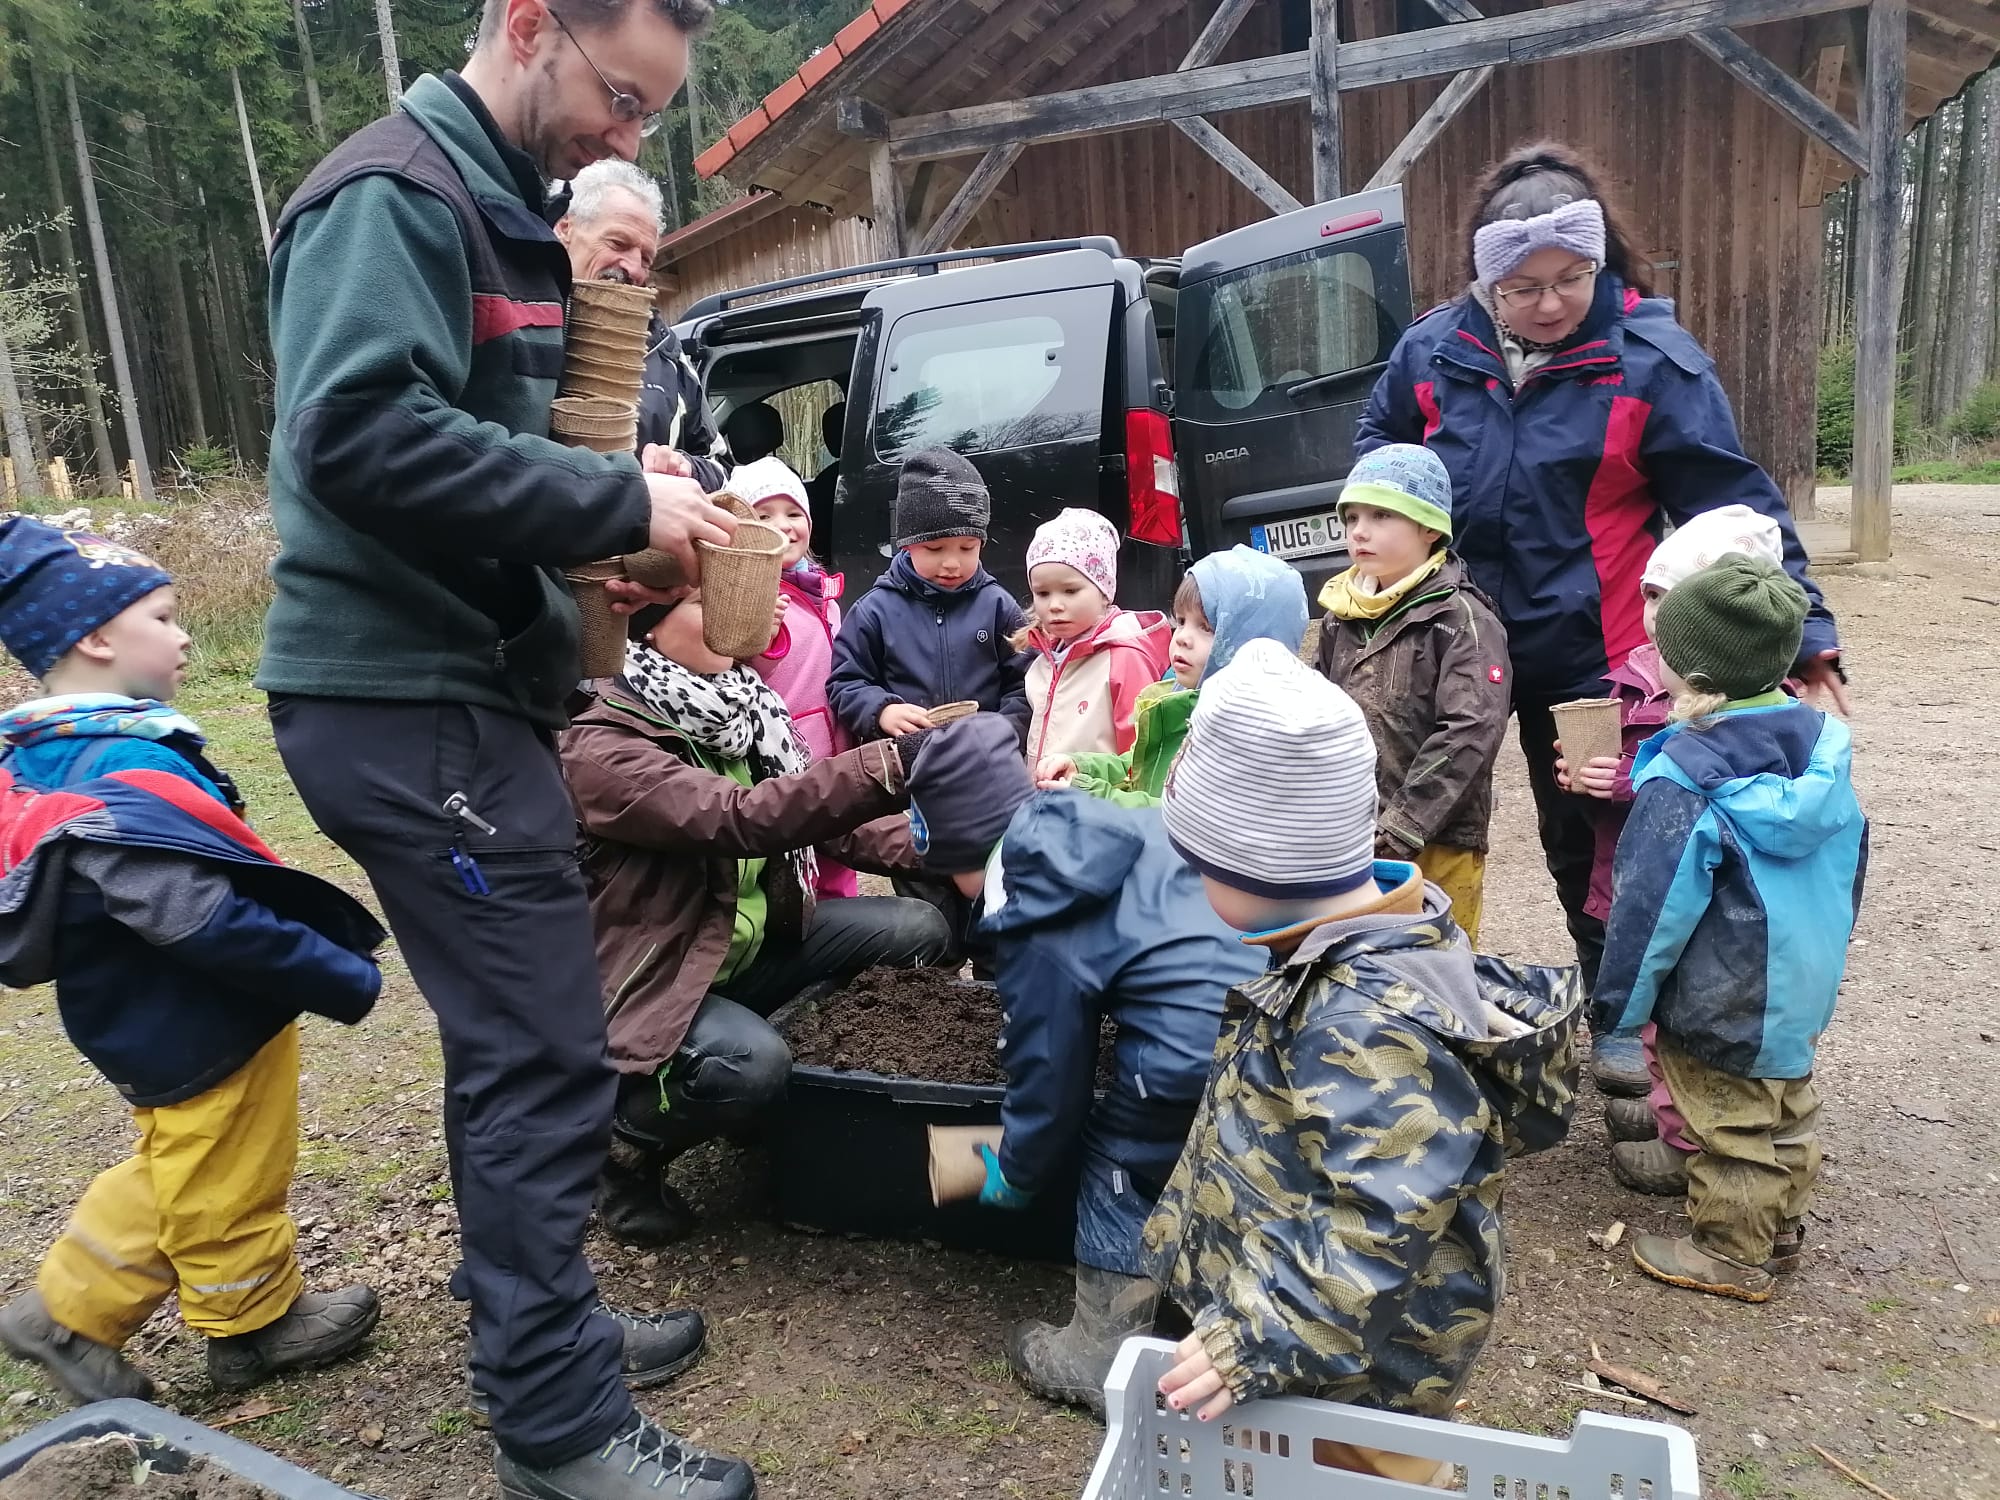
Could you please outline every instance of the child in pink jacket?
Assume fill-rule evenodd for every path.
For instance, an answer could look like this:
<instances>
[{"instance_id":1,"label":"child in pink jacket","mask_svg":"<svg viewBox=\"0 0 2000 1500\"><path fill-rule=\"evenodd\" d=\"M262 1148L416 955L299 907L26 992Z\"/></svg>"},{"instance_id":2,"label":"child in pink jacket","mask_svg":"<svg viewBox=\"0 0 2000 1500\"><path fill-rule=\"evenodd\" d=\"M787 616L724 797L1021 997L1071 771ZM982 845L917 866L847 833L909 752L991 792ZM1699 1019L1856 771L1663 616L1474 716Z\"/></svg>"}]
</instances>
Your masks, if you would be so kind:
<instances>
[{"instance_id":1,"label":"child in pink jacket","mask_svg":"<svg viewBox=\"0 0 2000 1500\"><path fill-rule=\"evenodd\" d=\"M730 477L728 491L750 505L761 519L781 530L787 542L779 590L785 603L784 620L767 652L748 663L786 705L797 733L813 760L824 760L851 748L851 742L829 706L826 688L832 665L832 643L840 623L839 599L844 577L825 573L810 553L812 523L806 482L775 454L737 468ZM813 894L821 898L857 896L859 880L853 870L821 855Z\"/></svg>"},{"instance_id":2,"label":"child in pink jacket","mask_svg":"<svg viewBox=\"0 0 2000 1500\"><path fill-rule=\"evenodd\" d=\"M1070 508L1037 529L1026 556L1033 603L1030 628L1015 643L1035 653L1025 681L1032 714L1027 744L1031 766L1050 755L1085 753L1125 754L1134 743L1136 702L1141 691L1164 676L1172 638L1173 623L1158 611L1130 612L1114 605L1119 534L1109 521L1091 510Z\"/></svg>"}]
</instances>

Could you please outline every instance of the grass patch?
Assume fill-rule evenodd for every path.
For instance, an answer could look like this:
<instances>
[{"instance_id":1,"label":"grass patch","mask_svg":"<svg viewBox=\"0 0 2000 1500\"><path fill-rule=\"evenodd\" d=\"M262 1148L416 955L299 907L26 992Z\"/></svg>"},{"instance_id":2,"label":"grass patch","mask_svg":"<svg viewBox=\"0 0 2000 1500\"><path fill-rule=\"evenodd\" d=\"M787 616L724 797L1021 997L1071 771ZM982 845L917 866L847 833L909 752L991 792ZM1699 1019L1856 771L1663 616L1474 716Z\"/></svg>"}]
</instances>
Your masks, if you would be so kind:
<instances>
[{"instance_id":1,"label":"grass patch","mask_svg":"<svg viewBox=\"0 0 2000 1500\"><path fill-rule=\"evenodd\" d=\"M459 1436L467 1432L472 1425L469 1414L461 1409L446 1409L434 1413L429 1424L430 1430L434 1435L446 1438Z\"/></svg>"},{"instance_id":2,"label":"grass patch","mask_svg":"<svg viewBox=\"0 0 2000 1500\"><path fill-rule=\"evenodd\" d=\"M1881 1297L1869 1300L1865 1305L1866 1311L1875 1315L1881 1315L1893 1311L1900 1305L1896 1298Z\"/></svg>"},{"instance_id":3,"label":"grass patch","mask_svg":"<svg viewBox=\"0 0 2000 1500\"><path fill-rule=\"evenodd\" d=\"M1895 483L2000 485L2000 459L1983 458L1963 461L1942 460L1909 464L1895 468L1893 477Z\"/></svg>"},{"instance_id":4,"label":"grass patch","mask_svg":"<svg viewBox=\"0 0 2000 1500\"><path fill-rule=\"evenodd\" d=\"M1765 1500L1771 1493L1769 1479L1760 1463L1752 1459L1732 1461L1721 1477L1719 1486L1740 1500Z\"/></svg>"}]
</instances>

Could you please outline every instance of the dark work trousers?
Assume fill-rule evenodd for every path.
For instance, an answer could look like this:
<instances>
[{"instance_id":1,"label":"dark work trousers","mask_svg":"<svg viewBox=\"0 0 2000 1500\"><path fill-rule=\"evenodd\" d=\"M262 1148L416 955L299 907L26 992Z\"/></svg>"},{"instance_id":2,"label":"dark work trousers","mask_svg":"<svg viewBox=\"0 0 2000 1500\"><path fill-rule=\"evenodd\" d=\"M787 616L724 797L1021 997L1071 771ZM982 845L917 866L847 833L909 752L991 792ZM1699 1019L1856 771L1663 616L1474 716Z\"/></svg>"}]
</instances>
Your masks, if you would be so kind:
<instances>
[{"instance_id":1,"label":"dark work trousers","mask_svg":"<svg viewBox=\"0 0 2000 1500\"><path fill-rule=\"evenodd\" d=\"M612 1319L593 1315L599 1291L581 1250L596 1183L608 1147L615 1096L587 897L575 860L575 818L550 737L521 718L463 704L273 696L270 714L280 755L312 818L365 871L418 988L438 1019L445 1067L444 1130L461 1227L461 1262L451 1290L471 1302L475 1384L490 1397L494 1436L519 1462L540 1467L567 1461L601 1445L632 1419L633 1405L621 1379L622 1332ZM444 809L454 794L496 831L489 835Z\"/></svg>"},{"instance_id":2,"label":"dark work trousers","mask_svg":"<svg viewBox=\"0 0 2000 1500\"><path fill-rule=\"evenodd\" d=\"M1553 715L1547 707L1516 704L1519 742L1526 761L1546 865L1555 881L1587 992L1594 990L1604 947L1605 923L1585 912L1595 851L1596 830L1592 799L1562 790L1554 778L1556 730Z\"/></svg>"},{"instance_id":3,"label":"dark work trousers","mask_svg":"<svg viewBox=\"0 0 2000 1500\"><path fill-rule=\"evenodd\" d=\"M784 1093L793 1060L786 1042L765 1019L813 984L843 984L873 967L913 968L940 964L951 950L951 932L943 915L927 902L897 897L855 897L818 902L809 931L801 943L767 944L743 972L717 985L704 997L662 1080L658 1075L629 1075L623 1080L618 1111L621 1133L670 1159L696 1144L748 1126Z\"/></svg>"}]
</instances>

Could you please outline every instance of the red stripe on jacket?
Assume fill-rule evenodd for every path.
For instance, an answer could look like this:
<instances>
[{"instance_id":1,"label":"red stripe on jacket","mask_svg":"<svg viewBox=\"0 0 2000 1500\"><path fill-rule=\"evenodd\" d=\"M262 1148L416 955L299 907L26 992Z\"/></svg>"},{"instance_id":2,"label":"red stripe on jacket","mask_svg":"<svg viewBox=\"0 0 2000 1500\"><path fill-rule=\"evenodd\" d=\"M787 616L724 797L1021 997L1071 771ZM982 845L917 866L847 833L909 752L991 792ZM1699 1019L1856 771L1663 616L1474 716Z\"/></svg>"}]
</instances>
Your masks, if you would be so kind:
<instances>
[{"instance_id":1,"label":"red stripe on jacket","mask_svg":"<svg viewBox=\"0 0 2000 1500\"><path fill-rule=\"evenodd\" d=\"M1656 508L1640 460L1640 448L1652 405L1636 397L1613 397L1602 456L1586 497L1584 518L1599 582L1601 627L1608 671L1616 669L1634 647L1644 641L1641 577L1654 545L1648 526Z\"/></svg>"},{"instance_id":2,"label":"red stripe on jacket","mask_svg":"<svg viewBox=\"0 0 2000 1500\"><path fill-rule=\"evenodd\" d=\"M558 303L541 303L519 302L498 294L473 294L473 343L477 345L527 327L561 327L564 320L562 306Z\"/></svg>"},{"instance_id":3,"label":"red stripe on jacket","mask_svg":"<svg viewBox=\"0 0 2000 1500\"><path fill-rule=\"evenodd\" d=\"M248 825L213 796L202 791L184 778L167 772L134 768L112 772L107 779L115 779L155 795L205 824L238 845L275 865L283 863Z\"/></svg>"},{"instance_id":4,"label":"red stripe on jacket","mask_svg":"<svg viewBox=\"0 0 2000 1500\"><path fill-rule=\"evenodd\" d=\"M1414 397L1425 420L1422 442L1426 443L1440 431L1442 426L1442 414L1435 395L1435 382L1423 381L1414 385Z\"/></svg>"}]
</instances>

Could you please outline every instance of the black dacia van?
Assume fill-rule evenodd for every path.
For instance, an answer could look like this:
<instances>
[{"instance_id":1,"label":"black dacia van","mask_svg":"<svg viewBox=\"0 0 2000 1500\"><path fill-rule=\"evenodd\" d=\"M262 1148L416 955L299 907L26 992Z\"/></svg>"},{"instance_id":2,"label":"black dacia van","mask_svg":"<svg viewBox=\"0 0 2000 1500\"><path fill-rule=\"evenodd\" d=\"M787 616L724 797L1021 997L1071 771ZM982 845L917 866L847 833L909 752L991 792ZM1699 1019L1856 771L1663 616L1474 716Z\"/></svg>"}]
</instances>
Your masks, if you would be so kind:
<instances>
[{"instance_id":1,"label":"black dacia van","mask_svg":"<svg viewBox=\"0 0 2000 1500\"><path fill-rule=\"evenodd\" d=\"M1025 552L1035 527L1068 505L1096 508L1124 533L1119 602L1164 609L1188 560L1241 541L1295 562L1310 591L1346 561L1336 495L1352 461L1356 421L1411 312L1401 189L1389 187L1240 228L1168 260L1133 259L1104 237L927 255L793 278L707 298L690 307L677 327L720 421L753 402L777 399L796 413L846 399L832 512L815 514L815 551L859 593L887 566L896 480L903 458L926 447L949 446L968 455L995 497L986 565L1008 588L1025 593Z\"/></svg>"}]
</instances>

